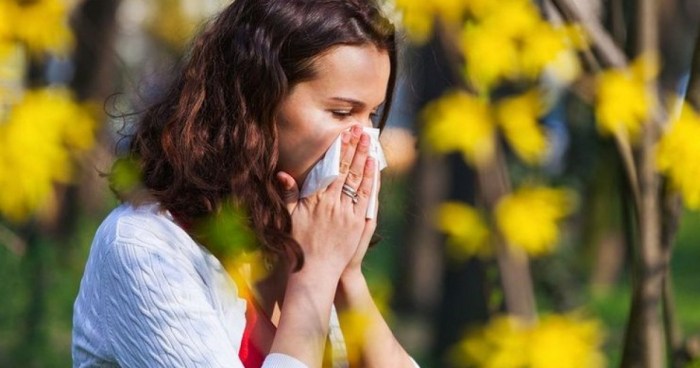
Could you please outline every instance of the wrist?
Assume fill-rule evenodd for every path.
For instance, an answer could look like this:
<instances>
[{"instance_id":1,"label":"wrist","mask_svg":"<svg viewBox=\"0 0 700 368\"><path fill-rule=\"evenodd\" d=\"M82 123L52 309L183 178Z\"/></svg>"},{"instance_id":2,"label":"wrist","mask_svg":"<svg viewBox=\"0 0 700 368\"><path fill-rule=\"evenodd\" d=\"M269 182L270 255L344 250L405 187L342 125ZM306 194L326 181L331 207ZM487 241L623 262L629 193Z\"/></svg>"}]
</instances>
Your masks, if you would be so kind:
<instances>
[{"instance_id":1,"label":"wrist","mask_svg":"<svg viewBox=\"0 0 700 368\"><path fill-rule=\"evenodd\" d=\"M356 309L365 308L367 303L371 302L371 297L367 283L365 278L361 271L357 271L349 272L347 271L342 274L338 283L335 300L336 307L343 310L346 309Z\"/></svg>"},{"instance_id":2,"label":"wrist","mask_svg":"<svg viewBox=\"0 0 700 368\"><path fill-rule=\"evenodd\" d=\"M346 268L342 273L339 278L340 283L349 287L356 287L360 285L366 285L366 280L362 272L361 268Z\"/></svg>"},{"instance_id":3,"label":"wrist","mask_svg":"<svg viewBox=\"0 0 700 368\"><path fill-rule=\"evenodd\" d=\"M306 258L302 268L296 272L290 271L290 277L296 275L299 277L307 277L311 279L318 279L318 281L327 281L328 283L337 284L344 272L344 267L333 262L315 259Z\"/></svg>"}]
</instances>

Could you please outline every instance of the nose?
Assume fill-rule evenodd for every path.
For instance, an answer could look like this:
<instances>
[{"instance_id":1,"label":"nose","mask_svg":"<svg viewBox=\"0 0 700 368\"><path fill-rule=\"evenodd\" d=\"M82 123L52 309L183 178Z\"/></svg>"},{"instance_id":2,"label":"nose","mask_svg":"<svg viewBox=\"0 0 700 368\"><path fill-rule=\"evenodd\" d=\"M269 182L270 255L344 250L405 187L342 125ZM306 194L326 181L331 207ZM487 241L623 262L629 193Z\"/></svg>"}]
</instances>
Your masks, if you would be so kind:
<instances>
[{"instance_id":1,"label":"nose","mask_svg":"<svg viewBox=\"0 0 700 368\"><path fill-rule=\"evenodd\" d=\"M366 128L371 128L373 127L373 123L371 119L372 118L368 118L361 121L358 119L348 123L345 127L346 131L350 129L354 126L360 126L361 128L368 127Z\"/></svg>"}]
</instances>

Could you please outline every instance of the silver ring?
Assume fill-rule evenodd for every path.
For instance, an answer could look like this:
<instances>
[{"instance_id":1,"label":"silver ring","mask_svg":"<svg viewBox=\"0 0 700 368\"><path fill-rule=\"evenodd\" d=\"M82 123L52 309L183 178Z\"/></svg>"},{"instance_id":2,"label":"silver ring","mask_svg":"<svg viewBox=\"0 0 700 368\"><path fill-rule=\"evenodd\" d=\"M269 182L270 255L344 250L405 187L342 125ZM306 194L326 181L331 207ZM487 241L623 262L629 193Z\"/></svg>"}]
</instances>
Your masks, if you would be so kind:
<instances>
[{"instance_id":1,"label":"silver ring","mask_svg":"<svg viewBox=\"0 0 700 368\"><path fill-rule=\"evenodd\" d=\"M343 187L342 192L344 194L350 197L351 197L353 204L359 203L358 202L359 200L356 191L349 186L345 184Z\"/></svg>"},{"instance_id":2,"label":"silver ring","mask_svg":"<svg viewBox=\"0 0 700 368\"><path fill-rule=\"evenodd\" d=\"M352 187L347 184L344 184L343 187L343 191L347 191L349 193L346 193L352 197L358 196L356 190L352 188Z\"/></svg>"}]
</instances>

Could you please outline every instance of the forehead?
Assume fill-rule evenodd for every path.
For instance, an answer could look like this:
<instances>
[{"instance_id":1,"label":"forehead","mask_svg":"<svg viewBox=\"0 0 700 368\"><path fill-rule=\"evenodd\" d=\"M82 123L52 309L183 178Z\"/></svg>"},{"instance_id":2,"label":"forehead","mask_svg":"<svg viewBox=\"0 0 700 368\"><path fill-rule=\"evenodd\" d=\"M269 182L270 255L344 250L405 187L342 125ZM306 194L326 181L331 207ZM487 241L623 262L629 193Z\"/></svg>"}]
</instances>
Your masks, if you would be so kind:
<instances>
[{"instance_id":1,"label":"forehead","mask_svg":"<svg viewBox=\"0 0 700 368\"><path fill-rule=\"evenodd\" d=\"M345 45L336 47L325 53L314 61L315 77L307 83L310 88L320 94L332 94L336 97L347 97L359 100L374 107L384 100L387 88L391 68L388 53L373 46L350 46Z\"/></svg>"}]
</instances>

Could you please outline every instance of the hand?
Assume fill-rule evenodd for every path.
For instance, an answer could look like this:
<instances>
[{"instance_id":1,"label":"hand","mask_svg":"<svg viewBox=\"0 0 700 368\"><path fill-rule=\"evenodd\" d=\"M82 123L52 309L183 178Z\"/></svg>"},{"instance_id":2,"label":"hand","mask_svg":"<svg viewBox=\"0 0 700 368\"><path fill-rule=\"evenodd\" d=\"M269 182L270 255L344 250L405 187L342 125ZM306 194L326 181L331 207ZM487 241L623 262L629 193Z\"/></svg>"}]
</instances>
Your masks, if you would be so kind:
<instances>
[{"instance_id":1,"label":"hand","mask_svg":"<svg viewBox=\"0 0 700 368\"><path fill-rule=\"evenodd\" d=\"M369 158L369 137L358 125L350 132L343 132L341 155L340 176L325 189L306 198L299 198L299 186L289 174L280 171L277 175L287 207L292 216L293 226L292 235L300 244L304 252L306 262L337 272L339 276L351 260L355 258L361 240L365 237L367 221L365 217L373 183L376 161ZM358 202L353 204L352 198L341 191L344 184L354 187L358 195ZM365 249L359 259L364 255Z\"/></svg>"},{"instance_id":2,"label":"hand","mask_svg":"<svg viewBox=\"0 0 700 368\"><path fill-rule=\"evenodd\" d=\"M381 174L377 180L377 188L374 200L375 200L375 211L372 219L366 219L364 231L362 233L358 247L353 257L346 267L340 279L352 276L361 276L361 269L362 261L368 249L371 240L377 228L377 218L379 203L379 192L381 188Z\"/></svg>"}]
</instances>

